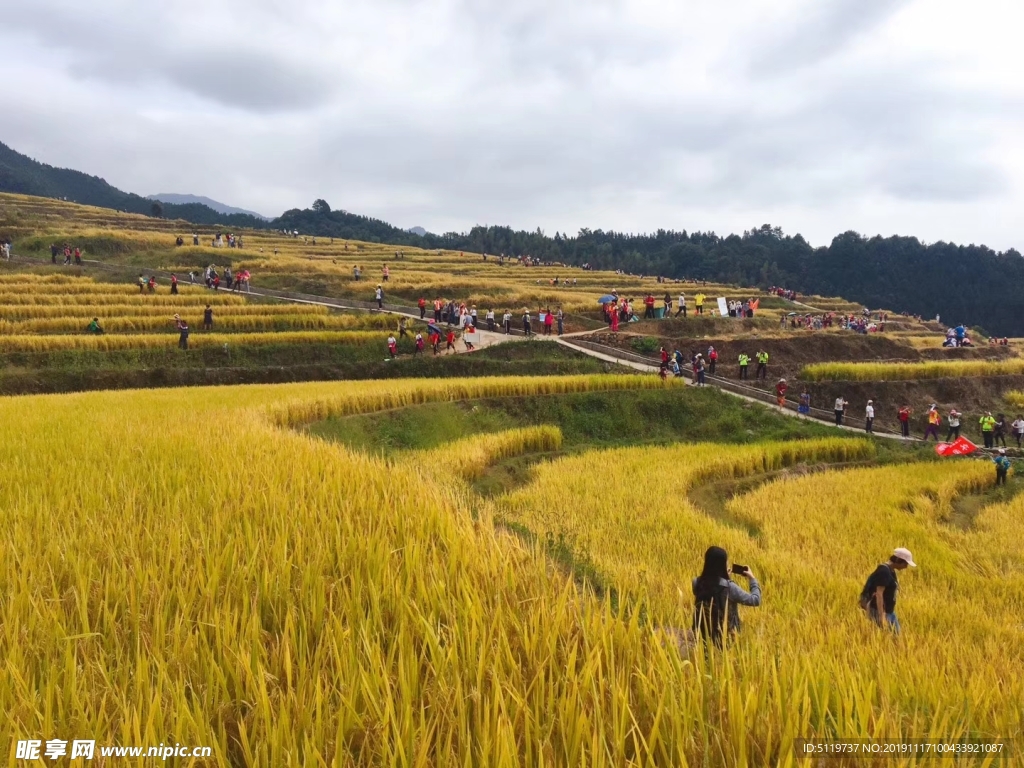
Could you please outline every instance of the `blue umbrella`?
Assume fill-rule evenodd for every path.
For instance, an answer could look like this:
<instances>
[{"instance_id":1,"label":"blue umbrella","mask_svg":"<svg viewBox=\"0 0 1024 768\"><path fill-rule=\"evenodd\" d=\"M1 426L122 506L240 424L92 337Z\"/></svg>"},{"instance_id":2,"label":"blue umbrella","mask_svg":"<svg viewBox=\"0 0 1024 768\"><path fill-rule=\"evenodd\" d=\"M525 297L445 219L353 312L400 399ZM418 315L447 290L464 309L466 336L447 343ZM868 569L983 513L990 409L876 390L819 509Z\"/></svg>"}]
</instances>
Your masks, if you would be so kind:
<instances>
[{"instance_id":1,"label":"blue umbrella","mask_svg":"<svg viewBox=\"0 0 1024 768\"><path fill-rule=\"evenodd\" d=\"M608 303L617 302L617 297L610 295L605 295L601 297L598 301L598 303L603 305Z\"/></svg>"},{"instance_id":2,"label":"blue umbrella","mask_svg":"<svg viewBox=\"0 0 1024 768\"><path fill-rule=\"evenodd\" d=\"M442 331L437 325L433 323L429 323L427 327L430 333L435 333L439 335L443 335Z\"/></svg>"}]
</instances>

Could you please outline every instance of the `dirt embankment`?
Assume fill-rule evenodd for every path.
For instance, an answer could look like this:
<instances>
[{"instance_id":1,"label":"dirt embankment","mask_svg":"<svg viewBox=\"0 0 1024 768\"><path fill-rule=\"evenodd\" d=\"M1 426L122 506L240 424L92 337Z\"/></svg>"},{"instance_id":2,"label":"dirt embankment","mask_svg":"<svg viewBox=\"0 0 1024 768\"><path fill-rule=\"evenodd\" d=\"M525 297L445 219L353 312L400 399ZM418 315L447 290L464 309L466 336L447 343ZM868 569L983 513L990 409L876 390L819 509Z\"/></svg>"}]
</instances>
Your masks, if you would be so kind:
<instances>
[{"instance_id":1,"label":"dirt embankment","mask_svg":"<svg viewBox=\"0 0 1024 768\"><path fill-rule=\"evenodd\" d=\"M774 377L773 382L782 377L795 382L803 366L813 363L834 361L871 362L879 361L914 362L931 359L948 360L990 358L1011 355L1006 347L991 347L943 349L937 337L935 349L919 350L899 338L876 334L809 332L782 337L748 338L678 336L635 333L631 330L616 334L599 330L589 338L596 342L656 358L661 345L670 351L678 349L688 358L695 352L707 353L708 346L714 346L719 355L718 371L727 376L738 375L738 358L741 353L751 356L750 377L754 375L755 367L754 354L762 349L769 354L769 376Z\"/></svg>"},{"instance_id":2,"label":"dirt embankment","mask_svg":"<svg viewBox=\"0 0 1024 768\"><path fill-rule=\"evenodd\" d=\"M978 420L987 411L1006 414L1008 424L1018 414L1005 404L1004 396L1007 391L1024 389L1024 376L998 376L975 378L951 378L914 381L886 382L792 382L789 396L796 401L802 391L811 394L813 407L832 411L836 399L841 396L849 403L846 412L849 423L856 425L863 424L866 402L872 399L876 414L876 423L892 430L899 428L896 415L900 407L907 405L913 409L912 423L913 435L921 436L926 426L926 412L931 404L936 404L943 417L940 438L946 437L946 416L953 407L963 413L962 424L964 433L972 439L980 442L981 436Z\"/></svg>"}]
</instances>

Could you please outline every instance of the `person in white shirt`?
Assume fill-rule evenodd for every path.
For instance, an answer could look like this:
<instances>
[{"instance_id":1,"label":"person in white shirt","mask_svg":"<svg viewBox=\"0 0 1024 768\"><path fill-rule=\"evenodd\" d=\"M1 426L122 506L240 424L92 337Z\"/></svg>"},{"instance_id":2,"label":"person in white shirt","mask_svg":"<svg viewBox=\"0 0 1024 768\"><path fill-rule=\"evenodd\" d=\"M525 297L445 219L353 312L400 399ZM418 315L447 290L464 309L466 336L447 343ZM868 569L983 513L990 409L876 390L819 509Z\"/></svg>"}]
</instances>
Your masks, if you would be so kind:
<instances>
[{"instance_id":1,"label":"person in white shirt","mask_svg":"<svg viewBox=\"0 0 1024 768\"><path fill-rule=\"evenodd\" d=\"M489 309L486 314L485 317L489 331L493 332L495 329L495 314L493 309Z\"/></svg>"},{"instance_id":2,"label":"person in white shirt","mask_svg":"<svg viewBox=\"0 0 1024 768\"><path fill-rule=\"evenodd\" d=\"M1024 439L1024 416L1018 415L1016 419L1010 424L1013 431L1013 435L1017 442L1018 448L1020 448L1022 443L1022 439Z\"/></svg>"},{"instance_id":3,"label":"person in white shirt","mask_svg":"<svg viewBox=\"0 0 1024 768\"><path fill-rule=\"evenodd\" d=\"M687 312L686 299L685 294L681 292L679 295L679 297L676 314L675 316L678 317L680 313L685 317L687 317Z\"/></svg>"},{"instance_id":4,"label":"person in white shirt","mask_svg":"<svg viewBox=\"0 0 1024 768\"><path fill-rule=\"evenodd\" d=\"M865 411L865 432L869 434L873 432L873 424L875 413L872 400L868 400Z\"/></svg>"},{"instance_id":5,"label":"person in white shirt","mask_svg":"<svg viewBox=\"0 0 1024 768\"><path fill-rule=\"evenodd\" d=\"M503 324L504 332L506 335L510 334L510 330L512 318L512 315L507 309L503 316Z\"/></svg>"},{"instance_id":6,"label":"person in white shirt","mask_svg":"<svg viewBox=\"0 0 1024 768\"><path fill-rule=\"evenodd\" d=\"M842 422L846 405L849 403L841 396L836 399L834 406L835 421L836 427L842 426Z\"/></svg>"}]
</instances>

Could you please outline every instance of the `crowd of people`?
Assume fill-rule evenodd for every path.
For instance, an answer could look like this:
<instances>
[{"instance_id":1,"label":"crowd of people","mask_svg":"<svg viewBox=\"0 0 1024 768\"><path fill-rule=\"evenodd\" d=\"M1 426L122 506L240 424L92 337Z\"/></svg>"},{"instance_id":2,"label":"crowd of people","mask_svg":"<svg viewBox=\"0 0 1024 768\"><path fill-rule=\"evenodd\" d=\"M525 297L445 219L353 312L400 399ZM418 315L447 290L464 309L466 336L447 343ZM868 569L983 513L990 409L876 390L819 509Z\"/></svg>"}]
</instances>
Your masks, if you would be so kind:
<instances>
[{"instance_id":1,"label":"crowd of people","mask_svg":"<svg viewBox=\"0 0 1024 768\"><path fill-rule=\"evenodd\" d=\"M889 318L888 313L882 312L873 315L866 309L861 316L831 312L801 314L797 313L783 314L780 318L780 328L800 329L815 330L821 330L835 327L844 330L848 330L863 334L878 332L884 332Z\"/></svg>"},{"instance_id":2,"label":"crowd of people","mask_svg":"<svg viewBox=\"0 0 1024 768\"><path fill-rule=\"evenodd\" d=\"M51 242L50 250L52 264L58 264L58 258L62 256L63 260L62 265L67 266L73 264L77 266L82 266L82 253L81 248L77 246L73 247L66 242L60 247Z\"/></svg>"}]
</instances>

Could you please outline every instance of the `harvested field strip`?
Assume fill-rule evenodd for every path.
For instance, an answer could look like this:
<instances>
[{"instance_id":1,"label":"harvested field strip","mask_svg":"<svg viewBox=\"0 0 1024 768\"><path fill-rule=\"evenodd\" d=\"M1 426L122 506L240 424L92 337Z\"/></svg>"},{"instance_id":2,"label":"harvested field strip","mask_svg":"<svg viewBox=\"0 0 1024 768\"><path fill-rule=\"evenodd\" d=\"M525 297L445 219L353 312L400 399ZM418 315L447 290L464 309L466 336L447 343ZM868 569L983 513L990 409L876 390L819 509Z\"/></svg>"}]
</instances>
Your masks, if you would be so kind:
<instances>
[{"instance_id":1,"label":"harvested field strip","mask_svg":"<svg viewBox=\"0 0 1024 768\"><path fill-rule=\"evenodd\" d=\"M39 319L109 317L143 317L152 316L167 317L169 312L173 313L173 305L146 306L142 304L91 304L57 305L8 304L0 306L0 318L10 321L19 321ZM256 315L264 316L275 315L329 315L329 309L323 306L310 304L277 304L255 303L233 304L213 304L218 317ZM181 306L200 311L206 304L196 302L183 302ZM379 316L366 314L350 316L368 318Z\"/></svg>"},{"instance_id":2,"label":"harvested field strip","mask_svg":"<svg viewBox=\"0 0 1024 768\"><path fill-rule=\"evenodd\" d=\"M388 315L361 316L321 314L317 313L301 314L270 313L272 314L239 314L215 315L215 327L218 331L241 332L267 332L297 330L355 330L360 329L395 330L397 321ZM105 333L147 333L174 330L170 310L175 309L190 326L195 327L202 323L203 310L201 306L172 307L158 316L113 316L104 318L101 323ZM55 334L81 333L88 321L85 317L67 317L16 321L0 320L0 335Z\"/></svg>"},{"instance_id":3,"label":"harvested field strip","mask_svg":"<svg viewBox=\"0 0 1024 768\"><path fill-rule=\"evenodd\" d=\"M166 334L104 335L36 335L0 336L0 352L43 352L74 349L95 350L142 349L150 348L173 347L178 343L178 332L172 331ZM362 331L292 331L268 333L193 333L189 339L189 347L204 347L224 345L257 345L319 343L346 345L380 345L384 354L384 332Z\"/></svg>"},{"instance_id":4,"label":"harvested field strip","mask_svg":"<svg viewBox=\"0 0 1024 768\"><path fill-rule=\"evenodd\" d=\"M0 305L91 305L108 304L161 305L190 304L197 305L240 305L246 303L246 299L241 295L213 292L190 292L173 295L166 288L155 294L141 294L136 290L101 293L96 292L75 294L51 293L0 293Z\"/></svg>"}]
</instances>

